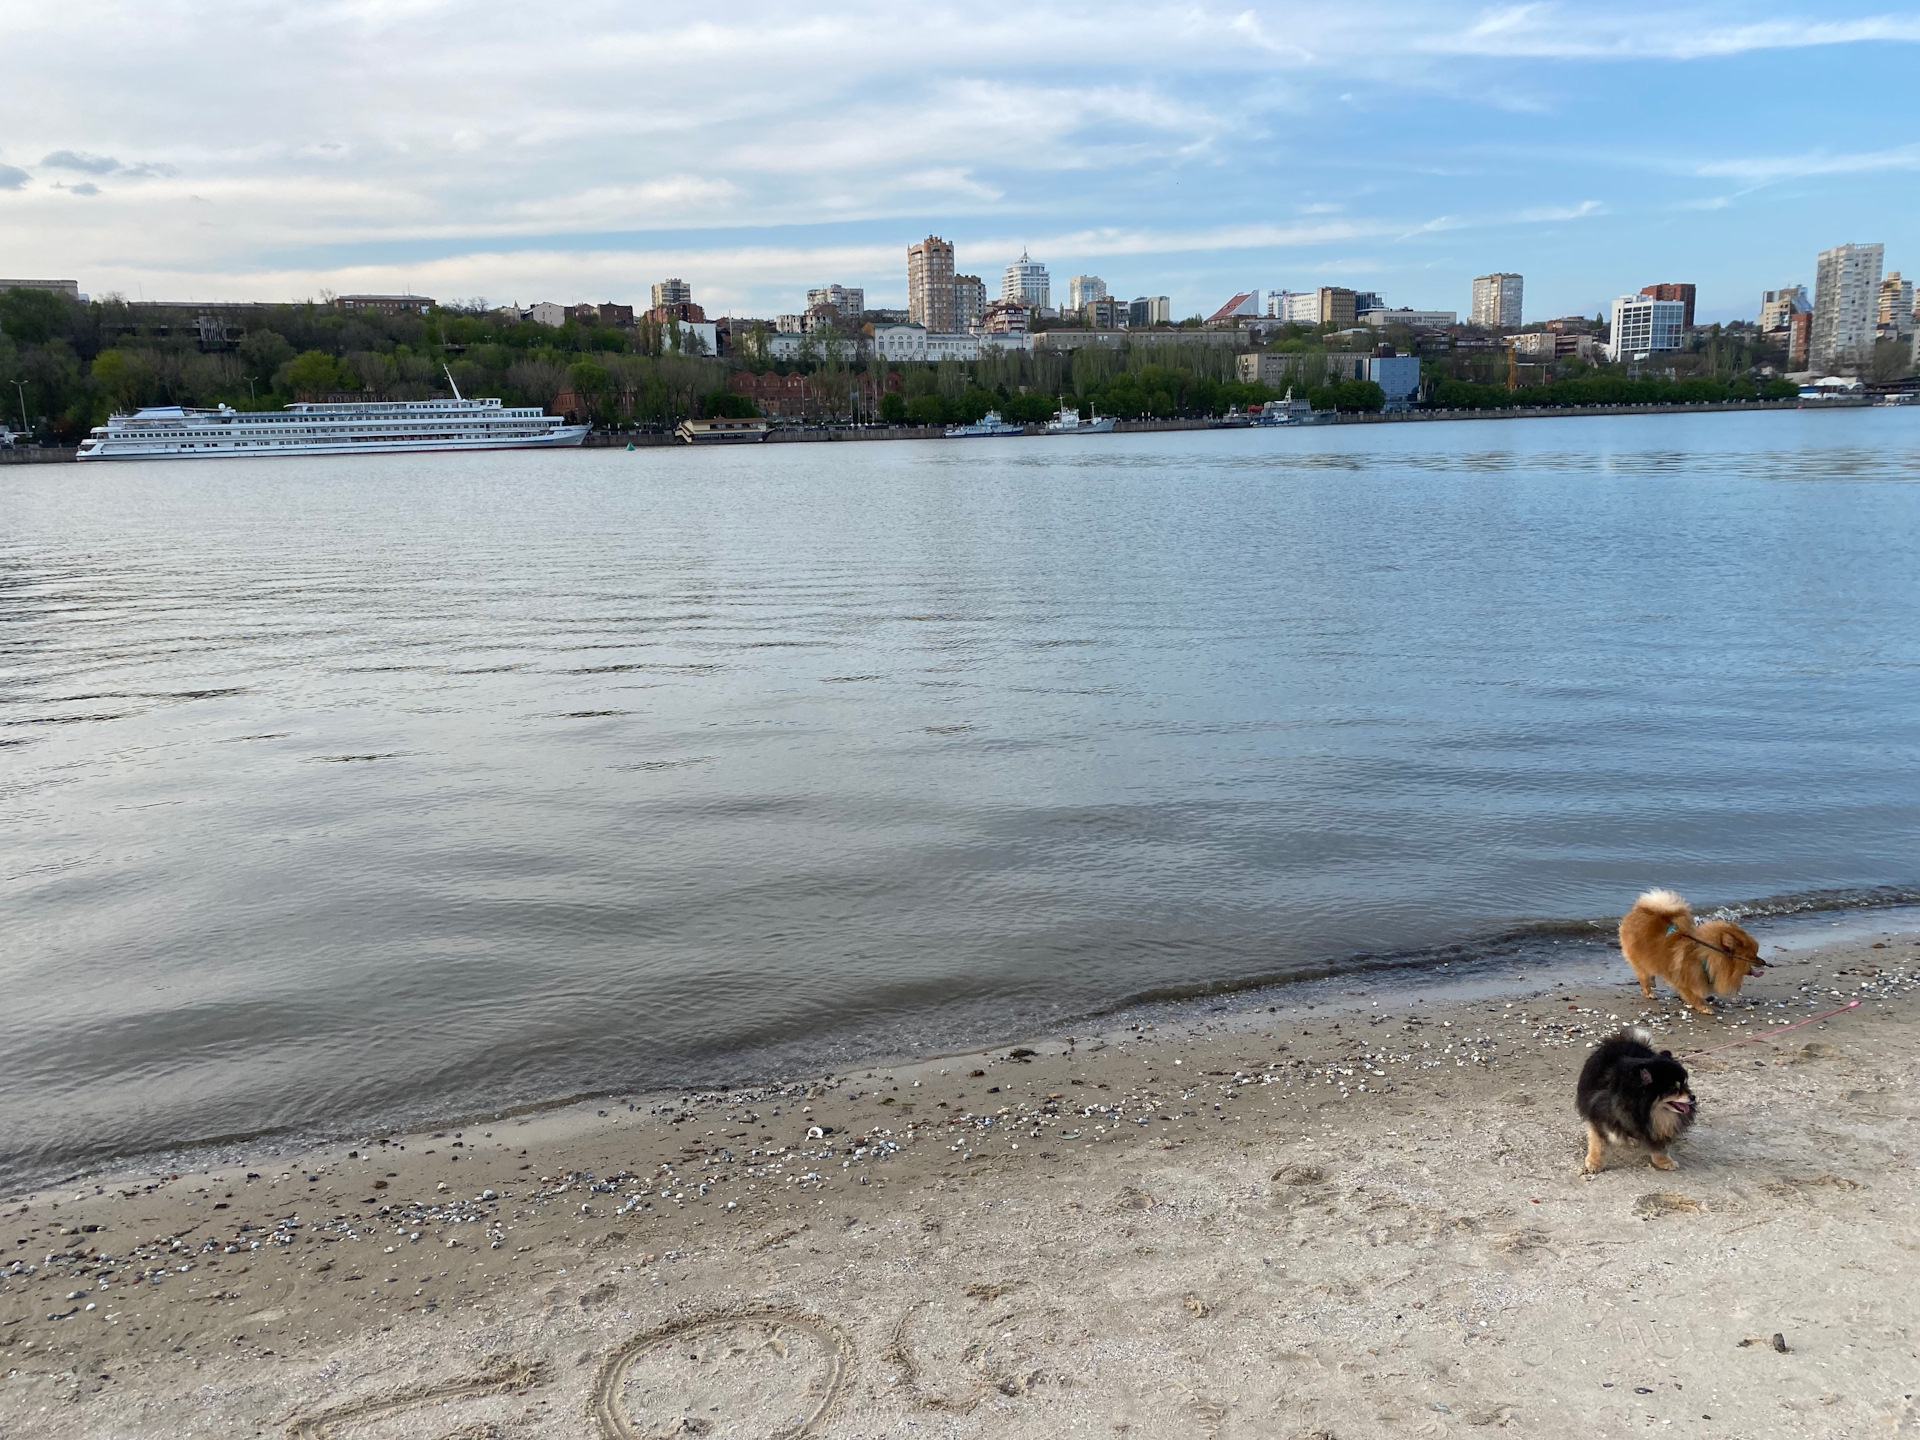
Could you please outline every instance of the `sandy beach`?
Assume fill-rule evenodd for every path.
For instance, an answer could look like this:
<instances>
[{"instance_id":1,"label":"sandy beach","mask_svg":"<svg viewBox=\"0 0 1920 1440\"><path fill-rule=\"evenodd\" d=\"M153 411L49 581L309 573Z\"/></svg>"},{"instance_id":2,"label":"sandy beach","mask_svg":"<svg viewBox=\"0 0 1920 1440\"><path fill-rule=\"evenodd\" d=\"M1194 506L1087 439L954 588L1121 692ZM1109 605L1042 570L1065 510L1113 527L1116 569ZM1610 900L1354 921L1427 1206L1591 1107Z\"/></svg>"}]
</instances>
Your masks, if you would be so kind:
<instances>
[{"instance_id":1,"label":"sandy beach","mask_svg":"<svg viewBox=\"0 0 1920 1440\"><path fill-rule=\"evenodd\" d=\"M1920 1102L1913 1080L1920 936L1890 931L1785 954L1715 1018L1683 1018L1669 995L1644 1003L1624 965L1547 979L1538 968L1465 986L1321 989L1266 1005L1213 1005L972 1055L868 1067L713 1095L621 1096L449 1131L355 1139L299 1152L262 1146L228 1163L98 1176L7 1201L0 1274L0 1431L16 1437L330 1436L334 1437L1215 1436L1565 1435L1894 1436L1920 1429ZM1665 1175L1631 1154L1585 1179L1571 1084L1589 1043L1639 1021L1690 1061L1703 1118ZM1726 1047L1856 999L1858 1008L1772 1038Z\"/></svg>"}]
</instances>

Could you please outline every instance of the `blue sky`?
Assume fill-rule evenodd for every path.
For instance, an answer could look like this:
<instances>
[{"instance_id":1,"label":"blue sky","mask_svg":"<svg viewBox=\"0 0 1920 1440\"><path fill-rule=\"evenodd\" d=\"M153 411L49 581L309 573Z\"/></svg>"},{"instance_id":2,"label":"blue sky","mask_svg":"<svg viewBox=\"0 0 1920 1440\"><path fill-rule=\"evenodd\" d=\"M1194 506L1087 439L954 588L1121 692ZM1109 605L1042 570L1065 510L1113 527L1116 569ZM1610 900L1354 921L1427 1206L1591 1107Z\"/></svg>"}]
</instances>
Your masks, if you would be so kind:
<instances>
[{"instance_id":1,"label":"blue sky","mask_svg":"<svg viewBox=\"0 0 1920 1440\"><path fill-rule=\"evenodd\" d=\"M91 291L160 298L288 299L335 291L408 289L446 299L635 301L663 274L685 276L711 312L768 315L796 308L808 283L864 284L871 304L905 303L905 245L930 231L956 241L961 269L990 279L1025 245L1054 275L1100 274L1116 294L1171 294L1177 315L1211 310L1237 288L1377 288L1391 303L1465 311L1472 276L1500 268L1525 274L1528 319L1596 309L1654 280L1694 281L1703 319L1752 318L1762 289L1812 279L1815 252L1840 241L1884 241L1889 269L1920 270L1920 141L1909 118L1920 31L1917 11L1768 4L1463 5L1458 3L991 5L580 3L549 9L491 0L308 0L307 4L0 0L0 26L38 66L11 67L0 101L0 275L70 275Z\"/></svg>"}]
</instances>

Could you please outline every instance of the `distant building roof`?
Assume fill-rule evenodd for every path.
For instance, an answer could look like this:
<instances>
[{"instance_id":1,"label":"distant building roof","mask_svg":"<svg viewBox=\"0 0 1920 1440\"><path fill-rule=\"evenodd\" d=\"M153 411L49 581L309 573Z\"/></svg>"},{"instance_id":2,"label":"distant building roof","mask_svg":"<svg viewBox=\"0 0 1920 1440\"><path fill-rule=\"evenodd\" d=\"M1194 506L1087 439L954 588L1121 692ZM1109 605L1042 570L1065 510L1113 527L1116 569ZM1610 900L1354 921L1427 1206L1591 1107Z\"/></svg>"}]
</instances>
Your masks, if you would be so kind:
<instances>
[{"instance_id":1,"label":"distant building roof","mask_svg":"<svg viewBox=\"0 0 1920 1440\"><path fill-rule=\"evenodd\" d=\"M1211 324L1222 322L1241 316L1253 316L1259 314L1258 292L1241 292L1236 294L1224 305L1207 319L1206 323Z\"/></svg>"}]
</instances>

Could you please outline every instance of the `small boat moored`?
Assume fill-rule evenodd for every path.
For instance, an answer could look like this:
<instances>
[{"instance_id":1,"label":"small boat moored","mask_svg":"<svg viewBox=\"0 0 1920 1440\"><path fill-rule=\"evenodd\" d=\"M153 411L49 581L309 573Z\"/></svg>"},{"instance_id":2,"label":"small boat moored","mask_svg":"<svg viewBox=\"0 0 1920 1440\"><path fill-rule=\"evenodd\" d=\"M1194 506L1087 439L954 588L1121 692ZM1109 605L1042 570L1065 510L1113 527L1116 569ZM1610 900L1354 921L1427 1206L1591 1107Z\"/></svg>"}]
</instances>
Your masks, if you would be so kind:
<instances>
[{"instance_id":1,"label":"small boat moored","mask_svg":"<svg viewBox=\"0 0 1920 1440\"><path fill-rule=\"evenodd\" d=\"M1019 436L1025 433L1024 426L1004 421L997 410L989 410L978 422L950 427L944 432L946 438L970 438Z\"/></svg>"},{"instance_id":2,"label":"small boat moored","mask_svg":"<svg viewBox=\"0 0 1920 1440\"><path fill-rule=\"evenodd\" d=\"M765 440L771 428L765 419L710 418L681 420L674 433L681 442L691 444L724 444L751 443Z\"/></svg>"},{"instance_id":3,"label":"small boat moored","mask_svg":"<svg viewBox=\"0 0 1920 1440\"><path fill-rule=\"evenodd\" d=\"M1077 410L1063 405L1043 430L1046 435L1087 435L1113 433L1116 423L1112 417L1099 417L1096 412L1090 419L1083 419Z\"/></svg>"},{"instance_id":4,"label":"small boat moored","mask_svg":"<svg viewBox=\"0 0 1920 1440\"><path fill-rule=\"evenodd\" d=\"M1253 423L1263 427L1311 425L1326 423L1332 419L1332 412L1315 412L1307 399L1295 399L1293 389L1289 387L1283 399L1267 402L1261 406L1259 416Z\"/></svg>"}]
</instances>

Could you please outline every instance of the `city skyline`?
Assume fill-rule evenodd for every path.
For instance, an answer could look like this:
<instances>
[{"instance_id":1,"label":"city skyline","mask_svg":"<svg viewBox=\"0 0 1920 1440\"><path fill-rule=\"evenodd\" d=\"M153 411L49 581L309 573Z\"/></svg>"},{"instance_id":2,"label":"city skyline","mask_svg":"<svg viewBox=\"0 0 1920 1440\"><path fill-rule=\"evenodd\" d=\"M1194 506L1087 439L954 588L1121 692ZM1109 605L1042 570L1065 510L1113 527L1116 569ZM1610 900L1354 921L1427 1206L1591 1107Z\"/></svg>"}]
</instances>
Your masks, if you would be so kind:
<instances>
[{"instance_id":1,"label":"city skyline","mask_svg":"<svg viewBox=\"0 0 1920 1440\"><path fill-rule=\"evenodd\" d=\"M1216 11L1148 5L1098 12L1103 51L1151 58L1091 67L1061 59L1093 13L1065 6L925 11L908 24L850 4L801 18L759 6L718 21L689 7L655 6L644 24L614 5L586 5L575 18L597 43L563 64L528 67L523 51L551 37L508 7L420 5L390 14L323 2L235 32L187 13L149 20L83 1L13 17L15 39L36 53L72 53L111 26L117 42L76 66L22 67L0 107L0 271L80 276L88 290L167 299L295 299L324 292L403 292L506 301L638 299L653 276L682 274L716 313L776 314L823 280L864 287L873 306L907 306L900 248L929 232L952 241L965 271L993 277L1025 250L1057 275L1099 274L1114 294L1173 294L1175 315L1207 313L1237 290L1337 286L1382 292L1401 305L1468 312L1472 277L1506 269L1527 275L1528 315L1595 314L1654 274L1695 276L1701 322L1748 318L1761 291L1814 280L1811 257L1844 235L1900 238L1920 225L1920 146L1881 142L1877 110L1913 59L1920 18L1878 13L1833 22L1809 5L1621 7L1600 16L1568 6L1365 5L1311 16L1273 5ZM158 89L167 75L213 70L223 85L186 107ZM1719 104L1729 92L1767 95L1765 125L1727 127ZM760 94L727 87L720 77L765 60L790 78ZM938 40L938 74L894 63Z\"/></svg>"}]
</instances>

